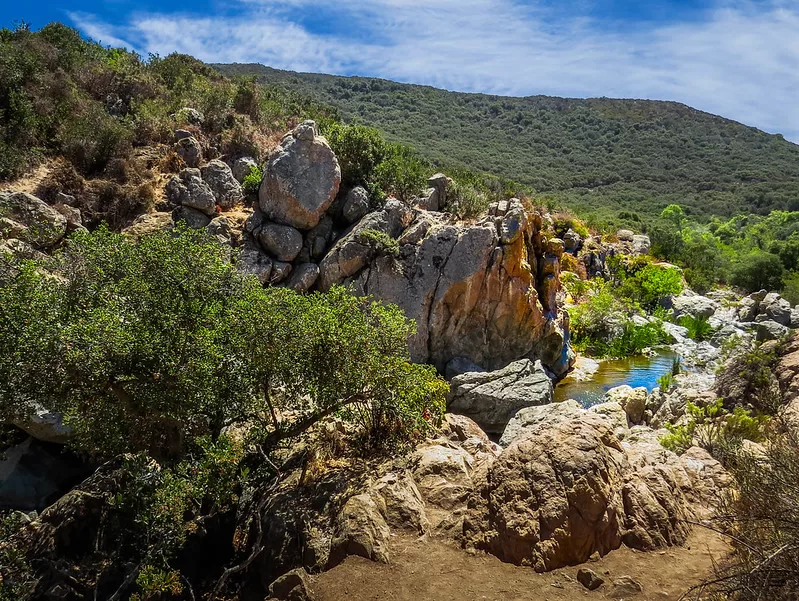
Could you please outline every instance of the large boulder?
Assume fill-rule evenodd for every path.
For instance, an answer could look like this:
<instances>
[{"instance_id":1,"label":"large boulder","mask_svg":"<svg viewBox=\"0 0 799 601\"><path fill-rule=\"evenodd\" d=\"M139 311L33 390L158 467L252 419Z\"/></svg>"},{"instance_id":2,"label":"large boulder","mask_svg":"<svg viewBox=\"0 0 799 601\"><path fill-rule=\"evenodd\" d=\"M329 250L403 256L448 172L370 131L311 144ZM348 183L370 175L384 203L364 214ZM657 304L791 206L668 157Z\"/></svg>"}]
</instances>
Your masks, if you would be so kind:
<instances>
[{"instance_id":1,"label":"large boulder","mask_svg":"<svg viewBox=\"0 0 799 601\"><path fill-rule=\"evenodd\" d=\"M168 212L156 212L154 213L146 213L138 216L131 225L124 229L123 233L136 237L140 237L160 231L172 228L174 224L172 214Z\"/></svg>"},{"instance_id":2,"label":"large boulder","mask_svg":"<svg viewBox=\"0 0 799 601\"><path fill-rule=\"evenodd\" d=\"M486 432L492 434L501 434L510 420L519 410L531 406L552 403L553 388L552 383L539 361L534 363L528 359L523 359L494 372L473 372L455 376L452 380L447 406L449 412L464 415L474 420Z\"/></svg>"},{"instance_id":3,"label":"large boulder","mask_svg":"<svg viewBox=\"0 0 799 601\"><path fill-rule=\"evenodd\" d=\"M778 293L769 293L759 305L759 313L764 315L770 320L787 327L791 327L791 314L792 308L789 302L781 297Z\"/></svg>"},{"instance_id":4,"label":"large boulder","mask_svg":"<svg viewBox=\"0 0 799 601\"><path fill-rule=\"evenodd\" d=\"M708 318L712 316L720 306L718 302L709 298L700 295L686 293L671 298L671 308L673 309L675 317L686 315L696 318Z\"/></svg>"},{"instance_id":5,"label":"large boulder","mask_svg":"<svg viewBox=\"0 0 799 601\"><path fill-rule=\"evenodd\" d=\"M643 255L648 254L651 248L651 242L649 237L645 235L634 235L632 241L632 250L633 254L639 255Z\"/></svg>"},{"instance_id":6,"label":"large boulder","mask_svg":"<svg viewBox=\"0 0 799 601\"><path fill-rule=\"evenodd\" d=\"M544 423L552 424L573 419L583 414L583 408L577 401L571 399L564 401L545 405L528 407L519 411L508 423L499 441L500 446L507 447L513 442L525 434L527 430L534 430Z\"/></svg>"},{"instance_id":7,"label":"large boulder","mask_svg":"<svg viewBox=\"0 0 799 601\"><path fill-rule=\"evenodd\" d=\"M264 224L258 233L258 238L262 246L271 256L280 261L291 262L296 258L303 246L303 236L298 230L292 227L275 223Z\"/></svg>"},{"instance_id":8,"label":"large boulder","mask_svg":"<svg viewBox=\"0 0 799 601\"><path fill-rule=\"evenodd\" d=\"M23 192L0 192L0 238L14 238L32 245L37 248L45 248L52 247L63 239L67 232L67 219L60 213L33 195Z\"/></svg>"},{"instance_id":9,"label":"large boulder","mask_svg":"<svg viewBox=\"0 0 799 601\"><path fill-rule=\"evenodd\" d=\"M216 200L216 202L221 208L226 210L232 208L243 200L244 196L241 186L234 176L229 166L219 159L211 161L206 165L201 168L202 178L210 188Z\"/></svg>"},{"instance_id":10,"label":"large boulder","mask_svg":"<svg viewBox=\"0 0 799 601\"><path fill-rule=\"evenodd\" d=\"M192 136L179 138L173 148L174 152L180 157L189 168L198 168L202 160L202 148L198 140Z\"/></svg>"},{"instance_id":11,"label":"large boulder","mask_svg":"<svg viewBox=\"0 0 799 601\"><path fill-rule=\"evenodd\" d=\"M600 415L585 411L572 417L541 421L537 426L529 426L490 466L469 501L469 510L464 523L464 538L467 545L490 552L506 562L531 566L539 572L584 562L594 553L604 554L625 544L636 549L649 550L684 541L688 528L684 521L689 515L689 508L681 488L681 482L671 470L634 468L627 452L613 432L611 422Z\"/></svg>"},{"instance_id":12,"label":"large boulder","mask_svg":"<svg viewBox=\"0 0 799 601\"><path fill-rule=\"evenodd\" d=\"M259 191L259 201L261 209L270 220L304 230L313 228L336 197L341 180L341 171L335 156L325 139L317 135L316 124L312 121L306 121L284 137L280 144L270 155L267 161L265 175Z\"/></svg>"},{"instance_id":13,"label":"large boulder","mask_svg":"<svg viewBox=\"0 0 799 601\"><path fill-rule=\"evenodd\" d=\"M26 409L22 412L22 416L14 418L11 423L31 436L40 441L59 444L65 444L73 437L73 430L63 423L63 416L59 413L51 411L37 403L29 403Z\"/></svg>"},{"instance_id":14,"label":"large boulder","mask_svg":"<svg viewBox=\"0 0 799 601\"><path fill-rule=\"evenodd\" d=\"M385 507L378 504L372 496L366 493L352 496L345 504L337 518L330 551L329 562L329 567L335 566L348 556L356 555L382 563L388 563L388 550L390 534L390 530L384 516L386 511Z\"/></svg>"},{"instance_id":15,"label":"large boulder","mask_svg":"<svg viewBox=\"0 0 799 601\"><path fill-rule=\"evenodd\" d=\"M348 192L343 207L342 214L347 223L354 223L360 219L369 212L369 198L367 190L361 186L357 186Z\"/></svg>"},{"instance_id":16,"label":"large boulder","mask_svg":"<svg viewBox=\"0 0 799 601\"><path fill-rule=\"evenodd\" d=\"M612 388L605 393L605 401L618 403L624 410L631 424L641 424L649 395L647 388L643 387L632 388L628 385L624 385Z\"/></svg>"},{"instance_id":17,"label":"large boulder","mask_svg":"<svg viewBox=\"0 0 799 601\"><path fill-rule=\"evenodd\" d=\"M194 209L208 216L215 216L217 201L213 191L203 179L200 169L188 168L182 170L178 176L173 176L165 187L166 196L173 204Z\"/></svg>"},{"instance_id":18,"label":"large boulder","mask_svg":"<svg viewBox=\"0 0 799 601\"><path fill-rule=\"evenodd\" d=\"M387 209L367 215L348 233L336 243L320 264L319 289L326 290L335 284L351 285L357 293L397 304L417 325L417 333L408 340L413 361L433 363L442 372L451 358L462 357L489 370L499 369L520 358L538 359L556 375L563 375L574 360L567 343L568 315L558 311L554 294L559 288L559 257L549 251L541 232L542 222L539 213L529 213L520 234L514 223L522 217L512 214L507 218L511 202L493 204L482 223L471 225L454 225L431 213L420 213L412 223L401 223L398 232L388 222ZM400 246L399 257L382 255L358 242L358 234L363 228L378 229L397 239ZM514 241L505 245L501 238Z\"/></svg>"}]
</instances>

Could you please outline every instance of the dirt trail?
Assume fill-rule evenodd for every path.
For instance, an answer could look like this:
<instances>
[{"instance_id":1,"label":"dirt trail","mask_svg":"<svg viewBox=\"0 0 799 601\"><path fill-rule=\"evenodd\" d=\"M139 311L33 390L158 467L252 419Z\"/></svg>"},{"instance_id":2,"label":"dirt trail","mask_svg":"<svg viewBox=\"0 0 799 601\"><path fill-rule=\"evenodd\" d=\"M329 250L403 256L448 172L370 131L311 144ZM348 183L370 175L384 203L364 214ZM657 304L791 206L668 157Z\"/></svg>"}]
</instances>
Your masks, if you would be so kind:
<instances>
[{"instance_id":1,"label":"dirt trail","mask_svg":"<svg viewBox=\"0 0 799 601\"><path fill-rule=\"evenodd\" d=\"M685 546L645 553L623 547L598 561L584 564L605 578L605 584L593 592L587 590L575 580L579 566L564 568L540 575L528 568L503 563L493 556L482 554L470 555L449 543L434 539L420 539L398 536L393 541L389 565L377 564L358 557L351 557L335 568L312 578L317 601L569 601L577 599L607 599L612 595L612 579L628 575L642 584L643 592L628 598L637 601L676 601L690 587L712 573L713 562L721 559L729 548L717 534L698 528L691 536Z\"/></svg>"},{"instance_id":2,"label":"dirt trail","mask_svg":"<svg viewBox=\"0 0 799 601\"><path fill-rule=\"evenodd\" d=\"M39 165L19 178L5 183L0 188L6 190L10 190L14 192L21 192L34 193L38 186L50 172L52 165L49 161Z\"/></svg>"}]
</instances>

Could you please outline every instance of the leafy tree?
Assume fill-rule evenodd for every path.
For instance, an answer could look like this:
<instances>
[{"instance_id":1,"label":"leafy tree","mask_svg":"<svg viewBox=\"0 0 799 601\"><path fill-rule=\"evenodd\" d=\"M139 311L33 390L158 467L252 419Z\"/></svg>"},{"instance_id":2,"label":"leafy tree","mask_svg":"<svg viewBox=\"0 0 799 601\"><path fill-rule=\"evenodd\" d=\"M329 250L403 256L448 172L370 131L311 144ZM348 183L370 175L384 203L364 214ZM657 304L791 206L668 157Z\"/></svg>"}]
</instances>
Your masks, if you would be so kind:
<instances>
[{"instance_id":1,"label":"leafy tree","mask_svg":"<svg viewBox=\"0 0 799 601\"><path fill-rule=\"evenodd\" d=\"M208 435L216 439L227 426L267 416L264 446L268 449L285 437L300 435L322 418L344 410L365 427L368 440L374 444L399 442L430 426L424 415L434 419L442 413L446 386L432 368L409 363L407 341L413 327L398 308L358 298L338 287L327 294L303 296L283 288L263 289L255 278L241 276L227 260L226 249L200 232L184 229L148 235L137 241L102 228L92 234L76 235L56 257L36 265L3 257L0 289L9 300L0 312L0 404L5 412L25 412L25 402L31 398L64 414L67 424L76 430L75 446L104 455L139 449L162 458L180 458L196 437Z\"/></svg>"},{"instance_id":2,"label":"leafy tree","mask_svg":"<svg viewBox=\"0 0 799 601\"><path fill-rule=\"evenodd\" d=\"M342 181L346 186L364 185L372 181L375 170L388 154L388 147L378 130L360 125L349 125L332 122L327 122L323 125L322 132L327 138L340 164L342 173Z\"/></svg>"},{"instance_id":3,"label":"leafy tree","mask_svg":"<svg viewBox=\"0 0 799 601\"><path fill-rule=\"evenodd\" d=\"M770 253L754 250L748 254L740 257L737 263L733 265L731 276L731 283L750 292L762 289L772 290L781 289L784 275L784 268L779 257Z\"/></svg>"}]
</instances>

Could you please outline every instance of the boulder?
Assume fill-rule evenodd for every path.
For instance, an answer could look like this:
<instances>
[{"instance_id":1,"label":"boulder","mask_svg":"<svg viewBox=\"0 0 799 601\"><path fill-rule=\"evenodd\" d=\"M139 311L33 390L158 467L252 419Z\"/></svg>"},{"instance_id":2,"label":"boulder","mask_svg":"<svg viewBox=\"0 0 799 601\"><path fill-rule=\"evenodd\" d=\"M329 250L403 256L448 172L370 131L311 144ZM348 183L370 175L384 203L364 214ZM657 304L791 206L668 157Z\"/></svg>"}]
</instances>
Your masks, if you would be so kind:
<instances>
[{"instance_id":1,"label":"boulder","mask_svg":"<svg viewBox=\"0 0 799 601\"><path fill-rule=\"evenodd\" d=\"M423 534L429 531L430 525L426 513L425 505L420 492L412 477L406 472L389 472L380 478L374 488L375 492L381 496L385 504L385 520L389 527L398 530L410 530L418 534Z\"/></svg>"},{"instance_id":2,"label":"boulder","mask_svg":"<svg viewBox=\"0 0 799 601\"><path fill-rule=\"evenodd\" d=\"M521 409L526 407L551 403L553 392L552 382L539 362L534 363L528 359L523 359L509 365L503 369L491 372L473 372L455 376L452 380L447 406L449 412L465 415L475 421L486 433L501 434L513 416Z\"/></svg>"},{"instance_id":3,"label":"boulder","mask_svg":"<svg viewBox=\"0 0 799 601\"><path fill-rule=\"evenodd\" d=\"M618 403L624 410L631 424L640 424L645 410L649 393L645 387L639 387L634 389L628 385L623 385L608 390L605 396L605 401Z\"/></svg>"},{"instance_id":4,"label":"boulder","mask_svg":"<svg viewBox=\"0 0 799 601\"><path fill-rule=\"evenodd\" d=\"M765 320L757 324L757 329L756 338L758 342L779 339L787 334L789 330L786 326L771 320Z\"/></svg>"},{"instance_id":5,"label":"boulder","mask_svg":"<svg viewBox=\"0 0 799 601\"><path fill-rule=\"evenodd\" d=\"M158 212L154 213L146 213L138 216L131 225L124 229L123 233L136 237L140 237L146 235L159 231L172 228L174 224L171 213L167 212Z\"/></svg>"},{"instance_id":6,"label":"boulder","mask_svg":"<svg viewBox=\"0 0 799 601\"><path fill-rule=\"evenodd\" d=\"M328 567L332 568L349 556L354 555L363 557L381 563L388 563L389 558L388 551L390 531L385 519L385 507L380 507L369 494L363 493L352 497L347 501L336 519L334 534L331 543Z\"/></svg>"},{"instance_id":7,"label":"boulder","mask_svg":"<svg viewBox=\"0 0 799 601\"><path fill-rule=\"evenodd\" d=\"M758 313L760 301L750 296L742 298L738 303L738 306L736 314L738 321L743 322L753 322Z\"/></svg>"},{"instance_id":8,"label":"boulder","mask_svg":"<svg viewBox=\"0 0 799 601\"><path fill-rule=\"evenodd\" d=\"M622 576L612 581L613 587L609 595L611 598L620 600L627 599L640 594L643 592L643 587L638 581L628 576Z\"/></svg>"},{"instance_id":9,"label":"boulder","mask_svg":"<svg viewBox=\"0 0 799 601\"><path fill-rule=\"evenodd\" d=\"M414 206L420 210L437 212L441 209L441 205L439 201L439 191L435 188L428 188L423 191L422 195L414 200Z\"/></svg>"},{"instance_id":10,"label":"boulder","mask_svg":"<svg viewBox=\"0 0 799 601\"><path fill-rule=\"evenodd\" d=\"M543 423L557 423L578 417L584 413L582 406L575 400L570 399L565 401L546 405L530 407L520 410L511 420L506 427L499 441L500 446L507 447L514 441L519 438L529 429L535 429Z\"/></svg>"},{"instance_id":11,"label":"boulder","mask_svg":"<svg viewBox=\"0 0 799 601\"><path fill-rule=\"evenodd\" d=\"M409 224L413 218L411 210L398 200L389 198L381 211L372 212L362 219L341 238L336 243L320 263L320 272L319 289L326 292L335 284L347 282L347 278L353 277L370 264L379 254L376 249L360 242L359 234L367 230L376 230L396 239ZM393 256L387 258L393 261ZM368 291L362 294L369 295Z\"/></svg>"},{"instance_id":12,"label":"boulder","mask_svg":"<svg viewBox=\"0 0 799 601\"><path fill-rule=\"evenodd\" d=\"M62 446L36 440L31 437L21 443L4 450L0 455L0 507L26 511L41 510L50 505L91 472L92 467L84 463L77 457L65 451Z\"/></svg>"},{"instance_id":13,"label":"boulder","mask_svg":"<svg viewBox=\"0 0 799 601\"><path fill-rule=\"evenodd\" d=\"M293 266L289 263L276 260L272 262L272 273L270 279L270 284L276 284L282 282L287 279L293 270Z\"/></svg>"},{"instance_id":14,"label":"boulder","mask_svg":"<svg viewBox=\"0 0 799 601\"><path fill-rule=\"evenodd\" d=\"M603 402L589 407L588 411L604 416L610 421L614 433L621 441L626 438L629 431L628 420L628 416L623 407L617 402Z\"/></svg>"},{"instance_id":15,"label":"boulder","mask_svg":"<svg viewBox=\"0 0 799 601\"><path fill-rule=\"evenodd\" d=\"M648 254L651 248L651 242L649 237L645 235L634 235L632 239L632 250L633 254L640 255L644 255Z\"/></svg>"},{"instance_id":16,"label":"boulder","mask_svg":"<svg viewBox=\"0 0 799 601\"><path fill-rule=\"evenodd\" d=\"M73 437L72 429L63 424L63 416L59 413L51 411L36 403L30 403L23 417L15 418L10 422L15 426L34 438L41 441L50 443L65 444Z\"/></svg>"},{"instance_id":17,"label":"boulder","mask_svg":"<svg viewBox=\"0 0 799 601\"><path fill-rule=\"evenodd\" d=\"M759 305L759 313L764 315L769 319L786 327L790 327L791 323L791 314L792 308L789 302L776 293L769 293Z\"/></svg>"},{"instance_id":18,"label":"boulder","mask_svg":"<svg viewBox=\"0 0 799 601\"><path fill-rule=\"evenodd\" d=\"M261 283L265 285L270 282L273 265L272 260L262 251L258 248L251 245L246 244L240 252L236 266L239 272L244 274L256 276Z\"/></svg>"},{"instance_id":19,"label":"boulder","mask_svg":"<svg viewBox=\"0 0 799 601\"><path fill-rule=\"evenodd\" d=\"M718 302L700 295L686 293L671 298L671 308L673 309L675 318L686 315L696 318L708 318L712 316L720 306Z\"/></svg>"},{"instance_id":20,"label":"boulder","mask_svg":"<svg viewBox=\"0 0 799 601\"><path fill-rule=\"evenodd\" d=\"M189 168L182 170L178 176L173 176L165 187L166 197L174 204L193 209L201 212L208 216L215 216L217 201L213 191L203 179L199 169Z\"/></svg>"},{"instance_id":21,"label":"boulder","mask_svg":"<svg viewBox=\"0 0 799 601\"><path fill-rule=\"evenodd\" d=\"M304 230L313 228L333 201L338 191L341 179L339 164L325 139L316 134L316 124L312 121L306 121L284 137L280 144L270 155L267 161L264 178L259 191L259 201L261 209L270 220Z\"/></svg>"},{"instance_id":22,"label":"boulder","mask_svg":"<svg viewBox=\"0 0 799 601\"><path fill-rule=\"evenodd\" d=\"M582 242L580 235L572 229L570 227L563 236L564 245L567 252L573 253L578 251Z\"/></svg>"},{"instance_id":23,"label":"boulder","mask_svg":"<svg viewBox=\"0 0 799 601\"><path fill-rule=\"evenodd\" d=\"M604 579L594 571L588 568L580 568L577 573L576 577L577 581L587 589L591 591L595 590L604 584Z\"/></svg>"},{"instance_id":24,"label":"boulder","mask_svg":"<svg viewBox=\"0 0 799 601\"><path fill-rule=\"evenodd\" d=\"M269 601L273 600L278 601L312 601L313 597L311 592L309 575L304 568L299 568L290 571L276 579L269 587Z\"/></svg>"},{"instance_id":25,"label":"boulder","mask_svg":"<svg viewBox=\"0 0 799 601\"><path fill-rule=\"evenodd\" d=\"M171 216L174 223L183 222L191 229L202 229L207 227L211 221L211 217L205 213L187 206L176 207Z\"/></svg>"},{"instance_id":26,"label":"boulder","mask_svg":"<svg viewBox=\"0 0 799 601\"><path fill-rule=\"evenodd\" d=\"M255 159L246 155L245 157L241 157L235 160L231 168L231 173L238 183L242 184L245 178L250 172L253 167L257 167L258 165Z\"/></svg>"},{"instance_id":27,"label":"boulder","mask_svg":"<svg viewBox=\"0 0 799 601\"><path fill-rule=\"evenodd\" d=\"M191 124L189 125L200 126L204 123L204 115L196 109L189 107L183 107L176 112L175 117L175 121Z\"/></svg>"},{"instance_id":28,"label":"boulder","mask_svg":"<svg viewBox=\"0 0 799 601\"><path fill-rule=\"evenodd\" d=\"M0 192L0 217L3 221L0 225L0 237L18 239L40 249L52 247L62 240L67 232L67 219L60 213L33 195L23 192Z\"/></svg>"},{"instance_id":29,"label":"boulder","mask_svg":"<svg viewBox=\"0 0 799 601\"><path fill-rule=\"evenodd\" d=\"M199 167L202 160L202 148L198 140L192 136L188 136L177 140L173 147L174 152L183 160L187 167L191 168L195 168Z\"/></svg>"},{"instance_id":30,"label":"boulder","mask_svg":"<svg viewBox=\"0 0 799 601\"><path fill-rule=\"evenodd\" d=\"M436 208L431 208L428 210L437 211L446 207L448 201L447 194L449 185L452 180L442 173L436 173L428 179L428 187L435 190L435 200Z\"/></svg>"},{"instance_id":31,"label":"boulder","mask_svg":"<svg viewBox=\"0 0 799 601\"><path fill-rule=\"evenodd\" d=\"M605 554L625 544L641 551L684 542L688 529L684 521L690 514L690 507L682 492L678 478L672 470L642 469L633 466L606 418L583 410L575 416L541 421L537 426L530 426L494 460L470 497L464 524L464 541L467 546L488 551L504 561L544 571L585 562L593 553Z\"/></svg>"},{"instance_id":32,"label":"boulder","mask_svg":"<svg viewBox=\"0 0 799 601\"><path fill-rule=\"evenodd\" d=\"M474 457L458 445L447 443L437 443L417 449L412 459L414 479L422 496L427 503L436 507L449 510L464 505L473 488L473 483L471 477L474 465Z\"/></svg>"},{"instance_id":33,"label":"boulder","mask_svg":"<svg viewBox=\"0 0 799 601\"><path fill-rule=\"evenodd\" d=\"M271 256L280 261L291 262L296 258L303 246L303 236L298 230L292 227L275 223L267 223L263 225L258 233L258 238L262 246Z\"/></svg>"},{"instance_id":34,"label":"boulder","mask_svg":"<svg viewBox=\"0 0 799 601\"><path fill-rule=\"evenodd\" d=\"M634 238L634 232L630 230L626 229L621 229L617 231L616 236L620 242L633 242Z\"/></svg>"},{"instance_id":35,"label":"boulder","mask_svg":"<svg viewBox=\"0 0 799 601\"><path fill-rule=\"evenodd\" d=\"M313 263L305 263L299 265L294 268L289 278L284 285L298 293L303 293L308 291L312 288L319 276L319 267Z\"/></svg>"},{"instance_id":36,"label":"boulder","mask_svg":"<svg viewBox=\"0 0 799 601\"><path fill-rule=\"evenodd\" d=\"M229 166L221 160L216 159L211 161L206 165L201 168L202 178L211 190L216 200L216 204L225 210L231 209L243 200L244 194L241 186L234 176Z\"/></svg>"},{"instance_id":37,"label":"boulder","mask_svg":"<svg viewBox=\"0 0 799 601\"><path fill-rule=\"evenodd\" d=\"M361 186L357 186L348 192L343 207L342 215L347 222L351 224L357 221L369 212L369 198L367 190Z\"/></svg>"},{"instance_id":38,"label":"boulder","mask_svg":"<svg viewBox=\"0 0 799 601\"><path fill-rule=\"evenodd\" d=\"M212 219L206 227L206 231L211 235L216 237L222 243L232 247L239 247L242 243L243 215L239 214L237 219L232 215L221 215Z\"/></svg>"}]
</instances>

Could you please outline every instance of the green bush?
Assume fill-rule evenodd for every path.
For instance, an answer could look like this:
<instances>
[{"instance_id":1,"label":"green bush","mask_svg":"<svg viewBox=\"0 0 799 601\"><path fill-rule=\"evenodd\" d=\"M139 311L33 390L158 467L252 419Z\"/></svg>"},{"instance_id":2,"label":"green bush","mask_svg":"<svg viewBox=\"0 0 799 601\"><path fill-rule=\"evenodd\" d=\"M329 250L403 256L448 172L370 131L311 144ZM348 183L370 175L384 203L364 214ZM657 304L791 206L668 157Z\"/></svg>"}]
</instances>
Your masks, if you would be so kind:
<instances>
[{"instance_id":1,"label":"green bush","mask_svg":"<svg viewBox=\"0 0 799 601\"><path fill-rule=\"evenodd\" d=\"M257 165L251 165L249 173L244 178L242 186L245 193L251 196L257 197L263 177L263 172Z\"/></svg>"},{"instance_id":2,"label":"green bush","mask_svg":"<svg viewBox=\"0 0 799 601\"><path fill-rule=\"evenodd\" d=\"M762 289L771 290L778 290L782 288L784 272L782 262L778 256L763 251L755 250L746 255L739 258L737 263L733 264L731 276L731 283L749 292L757 291Z\"/></svg>"},{"instance_id":3,"label":"green bush","mask_svg":"<svg viewBox=\"0 0 799 601\"><path fill-rule=\"evenodd\" d=\"M5 416L26 412L20 399L32 398L61 413L75 432L74 447L103 456L138 450L168 460L182 457L197 437L218 435L226 428L261 415L272 416L264 444L269 447L288 437L300 435L325 416L347 410L370 430L363 432L372 445L407 440L415 432L424 432L442 411L446 385L429 366L410 364L407 343L413 328L400 309L356 297L337 287L326 294L303 296L283 288L262 288L256 278L240 276L227 259L227 249L201 232L181 229L153 234L136 240L100 229L94 233L73 236L60 254L36 264L0 255L0 290L5 302L0 318L0 409ZM362 417L379 412L369 424Z\"/></svg>"},{"instance_id":4,"label":"green bush","mask_svg":"<svg viewBox=\"0 0 799 601\"><path fill-rule=\"evenodd\" d=\"M643 307L650 310L654 309L662 299L674 295L678 295L683 291L682 277L678 269L649 263L634 271L624 279L619 294L625 296L638 303Z\"/></svg>"},{"instance_id":5,"label":"green bush","mask_svg":"<svg viewBox=\"0 0 799 601\"><path fill-rule=\"evenodd\" d=\"M792 306L799 304L799 271L793 271L786 275L783 281L783 288L781 292L782 297L786 299Z\"/></svg>"},{"instance_id":6,"label":"green bush","mask_svg":"<svg viewBox=\"0 0 799 601\"><path fill-rule=\"evenodd\" d=\"M726 464L732 460L744 439L756 442L763 440L768 417L764 416L753 416L751 412L740 407L734 409L732 413L724 409L723 400L719 398L716 402L705 407L697 406L689 401L686 406L686 411L689 418L687 423L683 425L666 424L669 434L661 438L661 444L667 449L679 454L683 453L692 446L700 446L709 452L713 457Z\"/></svg>"},{"instance_id":7,"label":"green bush","mask_svg":"<svg viewBox=\"0 0 799 601\"><path fill-rule=\"evenodd\" d=\"M424 161L410 148L399 145L388 146L386 157L375 169L375 182L385 193L392 194L402 201L408 203L415 196L421 193L426 184L430 169Z\"/></svg>"},{"instance_id":8,"label":"green bush","mask_svg":"<svg viewBox=\"0 0 799 601\"><path fill-rule=\"evenodd\" d=\"M322 132L327 138L340 164L343 184L350 187L358 185L365 185L372 181L375 173L375 169L380 165L389 153L389 147L382 137L378 130L360 125L347 125L328 121L322 128Z\"/></svg>"},{"instance_id":9,"label":"green bush","mask_svg":"<svg viewBox=\"0 0 799 601\"><path fill-rule=\"evenodd\" d=\"M381 231L373 229L365 229L358 232L357 239L358 242L375 250L378 254L395 257L399 256L400 250L398 242L387 234Z\"/></svg>"},{"instance_id":10,"label":"green bush","mask_svg":"<svg viewBox=\"0 0 799 601\"><path fill-rule=\"evenodd\" d=\"M686 315L679 318L679 325L687 329L687 336L693 340L698 342L706 340L710 337L713 332L713 328L708 321L708 318L703 316L695 317L688 315Z\"/></svg>"},{"instance_id":11,"label":"green bush","mask_svg":"<svg viewBox=\"0 0 799 601\"><path fill-rule=\"evenodd\" d=\"M487 194L473 185L460 183L455 179L452 184L447 190L447 199L448 209L453 212L461 219L472 219L484 214L492 200Z\"/></svg>"}]
</instances>

